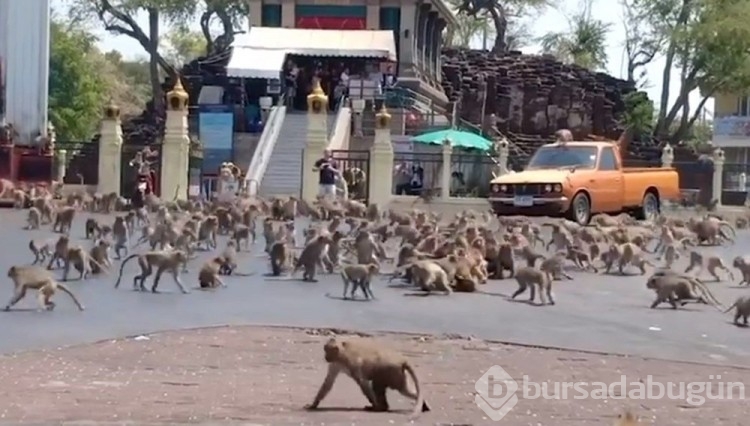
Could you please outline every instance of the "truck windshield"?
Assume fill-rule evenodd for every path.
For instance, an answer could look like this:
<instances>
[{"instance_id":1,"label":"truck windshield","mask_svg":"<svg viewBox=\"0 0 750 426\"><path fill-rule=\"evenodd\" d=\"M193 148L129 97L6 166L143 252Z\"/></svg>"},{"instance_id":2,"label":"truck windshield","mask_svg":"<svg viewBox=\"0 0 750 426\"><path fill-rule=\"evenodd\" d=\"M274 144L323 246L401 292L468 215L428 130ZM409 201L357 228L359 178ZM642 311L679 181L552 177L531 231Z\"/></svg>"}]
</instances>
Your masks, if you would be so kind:
<instances>
[{"instance_id":1,"label":"truck windshield","mask_svg":"<svg viewBox=\"0 0 750 426\"><path fill-rule=\"evenodd\" d=\"M532 157L526 169L544 169L567 168L571 167L580 168L594 168L596 164L597 154L597 148L590 146L559 146L549 146L541 147Z\"/></svg>"}]
</instances>

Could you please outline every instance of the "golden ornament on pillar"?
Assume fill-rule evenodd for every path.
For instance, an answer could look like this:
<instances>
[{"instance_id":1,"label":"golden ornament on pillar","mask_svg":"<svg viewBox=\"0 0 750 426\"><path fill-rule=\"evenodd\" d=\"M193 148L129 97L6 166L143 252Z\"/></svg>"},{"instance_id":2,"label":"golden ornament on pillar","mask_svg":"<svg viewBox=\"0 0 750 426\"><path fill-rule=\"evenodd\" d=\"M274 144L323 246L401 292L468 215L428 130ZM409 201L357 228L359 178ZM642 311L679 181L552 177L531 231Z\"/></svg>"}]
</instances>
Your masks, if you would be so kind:
<instances>
[{"instance_id":1,"label":"golden ornament on pillar","mask_svg":"<svg viewBox=\"0 0 750 426\"><path fill-rule=\"evenodd\" d=\"M119 119L120 115L120 109L114 102L110 97L110 100L107 106L105 106L104 110L104 114L107 119L114 120Z\"/></svg>"},{"instance_id":2,"label":"golden ornament on pillar","mask_svg":"<svg viewBox=\"0 0 750 426\"><path fill-rule=\"evenodd\" d=\"M319 114L323 112L327 109L328 105L328 98L322 88L320 84L320 80L316 78L314 82L314 86L312 91L307 97L307 102L309 111L315 114Z\"/></svg>"},{"instance_id":3,"label":"golden ornament on pillar","mask_svg":"<svg viewBox=\"0 0 750 426\"><path fill-rule=\"evenodd\" d=\"M378 129L384 129L389 128L391 120L391 116L388 112L384 101L380 109L376 116L376 125Z\"/></svg>"},{"instance_id":4,"label":"golden ornament on pillar","mask_svg":"<svg viewBox=\"0 0 750 426\"><path fill-rule=\"evenodd\" d=\"M170 110L177 111L182 111L187 110L189 98L188 93L184 89L180 78L178 77L173 89L166 94L167 103Z\"/></svg>"}]
</instances>

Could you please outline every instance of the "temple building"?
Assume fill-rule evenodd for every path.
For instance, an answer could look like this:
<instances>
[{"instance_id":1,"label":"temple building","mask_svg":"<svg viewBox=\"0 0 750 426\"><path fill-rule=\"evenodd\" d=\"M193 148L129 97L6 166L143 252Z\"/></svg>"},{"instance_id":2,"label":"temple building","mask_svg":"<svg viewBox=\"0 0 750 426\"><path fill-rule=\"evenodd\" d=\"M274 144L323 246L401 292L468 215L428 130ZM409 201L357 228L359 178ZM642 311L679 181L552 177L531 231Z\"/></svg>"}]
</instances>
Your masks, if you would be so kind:
<instances>
[{"instance_id":1,"label":"temple building","mask_svg":"<svg viewBox=\"0 0 750 426\"><path fill-rule=\"evenodd\" d=\"M387 50L391 42L395 48L396 58L384 54L379 58L385 61L393 61L399 85L410 88L439 102L448 101L440 88L441 72L441 52L443 32L449 26L457 25L452 12L443 0L416 1L412 0L249 0L251 29L248 37L253 38L254 27L340 31L340 37L331 36L330 31L312 31L304 34L305 40L295 40L298 45L308 47L308 51L295 53L311 56L357 57L359 52L375 49ZM295 49L293 40L279 40L279 38L293 38L301 33L290 32L286 37L278 33L271 40L267 37L270 33L264 34L266 49ZM386 30L392 34L392 40L384 39L382 35L368 37L354 34L351 30L368 31ZM371 46L362 45L370 40Z\"/></svg>"}]
</instances>

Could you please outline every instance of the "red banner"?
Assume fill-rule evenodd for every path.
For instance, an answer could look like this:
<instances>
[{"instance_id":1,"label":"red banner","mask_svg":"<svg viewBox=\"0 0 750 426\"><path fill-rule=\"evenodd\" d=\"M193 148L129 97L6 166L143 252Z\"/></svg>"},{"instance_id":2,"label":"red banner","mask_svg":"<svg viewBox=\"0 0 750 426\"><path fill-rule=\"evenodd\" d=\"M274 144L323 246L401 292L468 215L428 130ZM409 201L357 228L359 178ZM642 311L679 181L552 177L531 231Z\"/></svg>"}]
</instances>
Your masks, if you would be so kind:
<instances>
[{"instance_id":1,"label":"red banner","mask_svg":"<svg viewBox=\"0 0 750 426\"><path fill-rule=\"evenodd\" d=\"M366 28L366 18L359 18L321 17L298 17L296 20L296 28L307 29L320 29L343 30L362 30Z\"/></svg>"}]
</instances>

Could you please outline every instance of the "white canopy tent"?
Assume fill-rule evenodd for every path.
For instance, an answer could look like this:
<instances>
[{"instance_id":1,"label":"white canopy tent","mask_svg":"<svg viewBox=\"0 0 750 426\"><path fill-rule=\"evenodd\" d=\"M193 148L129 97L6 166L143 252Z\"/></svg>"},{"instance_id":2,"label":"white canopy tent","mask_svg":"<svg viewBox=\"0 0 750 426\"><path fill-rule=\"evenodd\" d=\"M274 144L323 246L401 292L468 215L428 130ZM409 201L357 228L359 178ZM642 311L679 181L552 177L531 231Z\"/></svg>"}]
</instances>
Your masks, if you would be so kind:
<instances>
[{"instance_id":1,"label":"white canopy tent","mask_svg":"<svg viewBox=\"0 0 750 426\"><path fill-rule=\"evenodd\" d=\"M243 46L233 46L233 52L227 67L227 75L230 77L272 79L280 79L280 75L287 52L280 49L268 49Z\"/></svg>"},{"instance_id":2,"label":"white canopy tent","mask_svg":"<svg viewBox=\"0 0 750 426\"><path fill-rule=\"evenodd\" d=\"M252 27L248 34L237 35L232 45L233 51L227 69L227 75L231 77L258 78L278 78L283 66L284 57L288 54L314 56L379 58L396 62L397 58L393 32L389 30L341 30L295 29L268 27Z\"/></svg>"}]
</instances>

